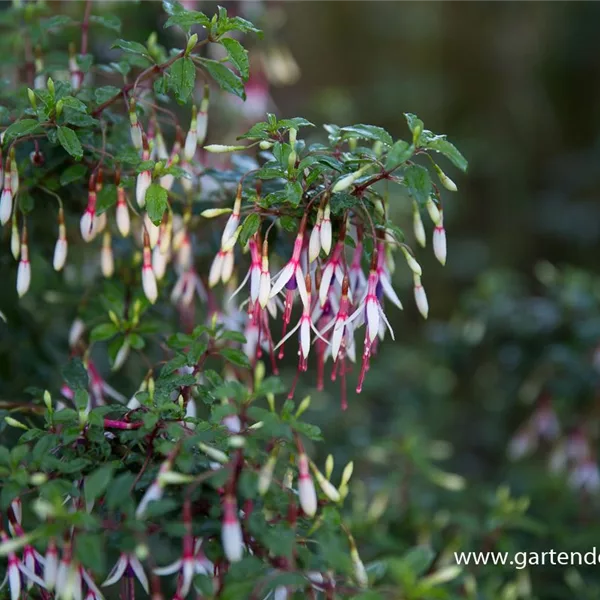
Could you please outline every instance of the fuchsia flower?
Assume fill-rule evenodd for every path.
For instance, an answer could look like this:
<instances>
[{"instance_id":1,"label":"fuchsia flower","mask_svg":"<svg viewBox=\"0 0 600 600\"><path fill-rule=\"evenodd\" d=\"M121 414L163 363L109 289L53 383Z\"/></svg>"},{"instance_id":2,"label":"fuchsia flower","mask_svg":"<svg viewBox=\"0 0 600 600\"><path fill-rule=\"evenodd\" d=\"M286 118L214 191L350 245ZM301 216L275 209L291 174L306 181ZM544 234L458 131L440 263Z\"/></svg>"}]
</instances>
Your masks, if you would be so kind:
<instances>
[{"instance_id":1,"label":"fuchsia flower","mask_svg":"<svg viewBox=\"0 0 600 600\"><path fill-rule=\"evenodd\" d=\"M325 328L321 330L321 334L323 334L333 327L333 331L331 337L331 355L334 362L337 362L343 342L345 341L346 346L353 345L353 333L349 319L350 302L348 297L349 285L349 278L347 274L343 279L342 288L342 296L340 302L338 311L335 319L331 320Z\"/></svg>"},{"instance_id":2,"label":"fuchsia flower","mask_svg":"<svg viewBox=\"0 0 600 600\"><path fill-rule=\"evenodd\" d=\"M130 579L137 578L146 593L149 594L149 588L148 579L141 563L135 555L131 554L122 553L120 557L111 570L106 580L102 583L102 587L107 587L113 585L124 576Z\"/></svg>"},{"instance_id":3,"label":"fuchsia flower","mask_svg":"<svg viewBox=\"0 0 600 600\"><path fill-rule=\"evenodd\" d=\"M190 590L194 576L198 574L212 575L214 566L211 561L207 559L202 549L202 538L194 539L192 532L192 519L190 503L185 501L183 511L183 520L186 531L183 540L183 556L169 565L160 568L154 569L154 574L162 576L180 572L177 589L177 596L181 598L185 598Z\"/></svg>"},{"instance_id":4,"label":"fuchsia flower","mask_svg":"<svg viewBox=\"0 0 600 600\"><path fill-rule=\"evenodd\" d=\"M34 583L44 590L45 588L44 581L35 574L35 556L31 562L31 556L27 558L25 563L19 560L14 550L7 552L8 566L4 580L0 585L0 590L8 583L10 591L11 600L20 600L23 589L23 576L27 579L27 587L30 588ZM3 543L9 543L10 539L4 530L0 530L0 539ZM34 553L33 549L29 546L29 552ZM38 555L40 561L44 561L42 557Z\"/></svg>"},{"instance_id":5,"label":"fuchsia flower","mask_svg":"<svg viewBox=\"0 0 600 600\"><path fill-rule=\"evenodd\" d=\"M309 307L309 302L306 288L304 275L300 263L300 258L303 247L304 233L306 226L307 215L305 214L301 222L300 228L295 241L291 259L275 278L275 282L272 286L269 298L272 298L281 292L286 285L292 290L297 287L299 293L304 307Z\"/></svg>"}]
</instances>

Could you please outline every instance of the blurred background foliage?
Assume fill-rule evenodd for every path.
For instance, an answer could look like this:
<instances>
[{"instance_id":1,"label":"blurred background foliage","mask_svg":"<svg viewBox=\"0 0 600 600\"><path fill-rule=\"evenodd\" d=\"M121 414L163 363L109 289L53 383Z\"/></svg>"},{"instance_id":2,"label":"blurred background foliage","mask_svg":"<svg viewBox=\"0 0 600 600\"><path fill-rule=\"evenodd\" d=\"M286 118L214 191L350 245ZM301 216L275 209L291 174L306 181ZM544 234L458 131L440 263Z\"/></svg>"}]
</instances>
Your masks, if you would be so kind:
<instances>
[{"instance_id":1,"label":"blurred background foliage","mask_svg":"<svg viewBox=\"0 0 600 600\"><path fill-rule=\"evenodd\" d=\"M222 3L257 19L267 34L255 49L271 66L268 107L280 117L302 116L316 123L370 123L387 128L394 136L407 136L403 112L414 112L434 131L445 131L470 161L469 174L455 179L460 191L444 203L450 255L445 269L428 252L418 251L431 308L429 322L422 322L412 301L411 284L403 268L396 274L406 309L390 316L398 341L386 341L372 366L361 396L349 392L349 410L341 413L337 385L329 382L321 393L305 378L297 395L312 394L311 418L322 427L326 443L310 451L333 452L338 466L355 459L354 526L366 562L399 555L416 544L431 541L437 563L451 550L590 550L598 540L598 481L594 480L598 426L598 361L594 353L600 337L600 280L594 278L600 240L600 101L600 4L577 2L494 3L438 2L294 2ZM71 312L59 307L61 279L47 267L34 284L37 291L18 304L14 286L15 266L8 252L8 230L2 232L0 307L12 325L0 327L0 399L22 401L24 388L32 384L59 390L58 368L68 357L67 330L76 313L77 299L70 298ZM600 581L597 567L574 568L534 566L529 574L506 567L485 567L472 571L481 584L476 597L467 584L459 597L500 598L596 598ZM96 10L115 13L122 19L124 38L142 41L155 29L162 40L177 34L163 30L160 2L95 3ZM227 108L214 102L208 143L225 143L242 129L230 131ZM564 472L548 470L553 455L582 441L589 446L583 460L568 454ZM390 213L414 248L408 208L391 196ZM127 396L135 390L143 367L133 366L110 381ZM553 411L556 428L531 434L531 420L540 407ZM98 31L90 39L95 52L110 52L103 44L111 35ZM78 13L79 3L51 2L52 10ZM401 559L387 576L405 586ZM290 382L294 373L293 356L284 378ZM214 5L202 2L198 7L209 13ZM514 440L524 430L531 440ZM576 468L591 467L578 479ZM75 219L83 204L71 208ZM54 232L46 233L50 249Z\"/></svg>"}]
</instances>

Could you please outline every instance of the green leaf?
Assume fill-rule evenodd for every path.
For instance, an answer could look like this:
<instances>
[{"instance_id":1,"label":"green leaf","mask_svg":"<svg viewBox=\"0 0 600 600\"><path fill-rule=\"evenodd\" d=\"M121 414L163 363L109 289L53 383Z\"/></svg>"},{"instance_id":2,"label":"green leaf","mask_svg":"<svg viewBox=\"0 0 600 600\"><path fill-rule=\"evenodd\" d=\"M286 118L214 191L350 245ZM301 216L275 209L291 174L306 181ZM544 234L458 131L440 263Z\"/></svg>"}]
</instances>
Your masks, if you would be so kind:
<instances>
[{"instance_id":1,"label":"green leaf","mask_svg":"<svg viewBox=\"0 0 600 600\"><path fill-rule=\"evenodd\" d=\"M77 160L80 160L83 156L83 150L80 142L76 134L72 129L60 125L57 129L58 140L64 149Z\"/></svg>"},{"instance_id":2,"label":"green leaf","mask_svg":"<svg viewBox=\"0 0 600 600\"><path fill-rule=\"evenodd\" d=\"M87 389L88 385L88 373L80 358L74 358L62 369L62 376L69 387L74 390L81 389Z\"/></svg>"},{"instance_id":3,"label":"green leaf","mask_svg":"<svg viewBox=\"0 0 600 600\"><path fill-rule=\"evenodd\" d=\"M89 395L87 391L83 389L78 389L75 394L74 400L76 408L80 411L84 410L88 407L89 401Z\"/></svg>"},{"instance_id":4,"label":"green leaf","mask_svg":"<svg viewBox=\"0 0 600 600\"><path fill-rule=\"evenodd\" d=\"M168 206L167 191L158 184L154 183L149 188L146 194L146 208L149 218L155 225L159 225L162 221L163 215Z\"/></svg>"},{"instance_id":5,"label":"green leaf","mask_svg":"<svg viewBox=\"0 0 600 600\"><path fill-rule=\"evenodd\" d=\"M260 216L256 213L252 213L247 216L243 223L242 228L239 235L239 242L242 247L244 247L252 236L257 232L260 226L261 220Z\"/></svg>"},{"instance_id":6,"label":"green leaf","mask_svg":"<svg viewBox=\"0 0 600 600\"><path fill-rule=\"evenodd\" d=\"M345 139L351 138L366 139L375 141L379 141L389 146L393 145L393 140L389 133L383 128L371 125L359 124L341 128L341 131Z\"/></svg>"},{"instance_id":7,"label":"green leaf","mask_svg":"<svg viewBox=\"0 0 600 600\"><path fill-rule=\"evenodd\" d=\"M146 58L150 59L149 53L146 47L140 43L132 41L128 41L120 39L113 43L112 48L117 48L121 49L126 52L143 56Z\"/></svg>"},{"instance_id":8,"label":"green leaf","mask_svg":"<svg viewBox=\"0 0 600 600\"><path fill-rule=\"evenodd\" d=\"M96 215L100 215L105 212L115 204L117 199L117 193L115 184L105 184L97 195Z\"/></svg>"},{"instance_id":9,"label":"green leaf","mask_svg":"<svg viewBox=\"0 0 600 600\"><path fill-rule=\"evenodd\" d=\"M182 9L182 12L171 15L164 25L165 29L174 25L186 28L196 25L201 25L204 27L210 27L210 18L202 12Z\"/></svg>"},{"instance_id":10,"label":"green leaf","mask_svg":"<svg viewBox=\"0 0 600 600\"><path fill-rule=\"evenodd\" d=\"M237 68L241 76L245 80L247 80L249 76L249 65L248 52L236 39L230 38L224 38L220 41L227 51L230 62Z\"/></svg>"},{"instance_id":11,"label":"green leaf","mask_svg":"<svg viewBox=\"0 0 600 600\"><path fill-rule=\"evenodd\" d=\"M101 341L108 340L118 333L118 328L112 323L104 323L97 326L91 331L90 336L90 341Z\"/></svg>"},{"instance_id":12,"label":"green leaf","mask_svg":"<svg viewBox=\"0 0 600 600\"><path fill-rule=\"evenodd\" d=\"M121 31L121 20L115 15L104 15L106 16L90 15L90 22L98 24L103 26L118 33L122 32Z\"/></svg>"},{"instance_id":13,"label":"green leaf","mask_svg":"<svg viewBox=\"0 0 600 600\"><path fill-rule=\"evenodd\" d=\"M287 201L294 206L298 206L302 198L302 192L303 194L302 185L297 181L293 182L287 182L285 188L285 193Z\"/></svg>"},{"instance_id":14,"label":"green leaf","mask_svg":"<svg viewBox=\"0 0 600 600\"><path fill-rule=\"evenodd\" d=\"M70 25L74 25L75 23L72 18L66 15L57 15L40 21L40 26L43 30L48 31L51 29L59 28Z\"/></svg>"},{"instance_id":15,"label":"green leaf","mask_svg":"<svg viewBox=\"0 0 600 600\"><path fill-rule=\"evenodd\" d=\"M107 488L112 478L113 472L113 468L109 465L105 465L96 470L90 475L85 478L84 490L86 503L89 503L95 500L102 495Z\"/></svg>"},{"instance_id":16,"label":"green leaf","mask_svg":"<svg viewBox=\"0 0 600 600\"><path fill-rule=\"evenodd\" d=\"M96 89L94 94L96 103L101 104L106 101L118 94L121 90L114 86L104 86Z\"/></svg>"},{"instance_id":17,"label":"green leaf","mask_svg":"<svg viewBox=\"0 0 600 600\"><path fill-rule=\"evenodd\" d=\"M426 202L432 192L432 185L429 173L424 167L417 165L411 165L404 171L404 183L412 197L419 203L421 204Z\"/></svg>"},{"instance_id":18,"label":"green leaf","mask_svg":"<svg viewBox=\"0 0 600 600\"><path fill-rule=\"evenodd\" d=\"M200 61L203 66L223 90L231 93L245 100L246 98L243 82L239 77L223 64L217 61L209 59L201 58Z\"/></svg>"},{"instance_id":19,"label":"green leaf","mask_svg":"<svg viewBox=\"0 0 600 600\"><path fill-rule=\"evenodd\" d=\"M61 174L60 179L60 185L64 187L65 186L78 180L84 177L87 172L87 168L85 165L77 164L69 167Z\"/></svg>"},{"instance_id":20,"label":"green leaf","mask_svg":"<svg viewBox=\"0 0 600 600\"><path fill-rule=\"evenodd\" d=\"M72 96L66 96L61 99L63 103L63 108L69 108L78 112L87 113L87 106L80 100Z\"/></svg>"},{"instance_id":21,"label":"green leaf","mask_svg":"<svg viewBox=\"0 0 600 600\"><path fill-rule=\"evenodd\" d=\"M421 145L425 148L435 151L444 155L458 168L464 172L468 169L468 162L460 152L452 143L447 140L445 135L434 135L426 129L421 136Z\"/></svg>"},{"instance_id":22,"label":"green leaf","mask_svg":"<svg viewBox=\"0 0 600 600\"><path fill-rule=\"evenodd\" d=\"M82 533L78 532L77 539L75 546L75 554L78 560L86 567L92 569L96 572L103 572L105 569L105 553L102 546L103 536L97 533Z\"/></svg>"},{"instance_id":23,"label":"green leaf","mask_svg":"<svg viewBox=\"0 0 600 600\"><path fill-rule=\"evenodd\" d=\"M395 143L387 154L386 165L386 169L391 169L403 163L411 157L414 151L414 146L403 140L400 140Z\"/></svg>"},{"instance_id":24,"label":"green leaf","mask_svg":"<svg viewBox=\"0 0 600 600\"><path fill-rule=\"evenodd\" d=\"M185 103L188 99L192 92L194 87L196 75L196 70L193 61L187 57L176 60L170 68L169 86L174 92L176 100L181 104Z\"/></svg>"},{"instance_id":25,"label":"green leaf","mask_svg":"<svg viewBox=\"0 0 600 600\"><path fill-rule=\"evenodd\" d=\"M34 206L34 199L32 195L27 192L19 192L18 197L19 207L21 211L25 214L29 213L33 210Z\"/></svg>"},{"instance_id":26,"label":"green leaf","mask_svg":"<svg viewBox=\"0 0 600 600\"><path fill-rule=\"evenodd\" d=\"M13 139L27 135L36 131L39 127L38 121L31 119L22 119L22 120L15 122L6 129L4 135L4 144Z\"/></svg>"},{"instance_id":27,"label":"green leaf","mask_svg":"<svg viewBox=\"0 0 600 600\"><path fill-rule=\"evenodd\" d=\"M248 358L240 349L225 348L220 351L220 353L223 357L230 362L238 366L245 368L250 368L250 363Z\"/></svg>"}]
</instances>

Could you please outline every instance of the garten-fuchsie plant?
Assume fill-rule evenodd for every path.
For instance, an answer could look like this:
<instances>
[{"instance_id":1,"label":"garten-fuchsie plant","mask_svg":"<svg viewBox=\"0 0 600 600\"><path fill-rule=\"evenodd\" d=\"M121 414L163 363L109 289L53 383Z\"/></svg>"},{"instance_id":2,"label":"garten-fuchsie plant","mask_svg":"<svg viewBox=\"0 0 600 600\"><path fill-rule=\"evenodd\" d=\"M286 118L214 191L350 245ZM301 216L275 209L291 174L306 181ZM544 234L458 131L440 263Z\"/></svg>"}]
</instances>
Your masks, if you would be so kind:
<instances>
[{"instance_id":1,"label":"garten-fuchsie plant","mask_svg":"<svg viewBox=\"0 0 600 600\"><path fill-rule=\"evenodd\" d=\"M26 416L7 415L4 424L21 435L12 451L0 446L2 532L0 555L8 557L7 583L13 600L32 587L44 598L101 599L104 587L120 584L122 597L133 600L138 586L158 600L164 587L182 599L194 590L205 597L265 598L353 596L369 584L367 572L340 509L349 491L352 462L335 477L330 459L323 474L309 456L320 430L300 419L311 401L293 402L297 380L315 357L318 389L324 386L326 362L332 360L331 378L342 381L342 406L346 408L346 376L352 363L359 362L358 392L386 330L394 337L387 315L389 304L403 308L391 281L398 255L413 276L416 306L426 319L428 306L418 259L389 215L392 202L411 202L415 240L425 247L427 234L421 215L429 215L434 256L446 263L442 188L454 193L457 187L433 160L439 153L464 172L467 161L443 135L433 135L415 115L405 114L410 140L395 140L387 131L374 125L325 126L325 135L313 134L313 124L302 118L280 119L269 112L235 140L214 139L209 114L231 95L254 102L244 121L264 107L264 73L250 75L251 57L239 41L242 35L261 33L252 23L221 8L212 16L165 1L165 29L179 28L178 47L167 51L152 34L146 43L117 39L115 63L97 64L87 48L95 27L119 31L119 19L94 14L94 3L86 1L80 14L49 16L46 3L16 3L6 11L8 22L36 24L22 51L32 64L22 72L22 93L2 97L3 190L0 199L0 220L17 266L15 288L24 303L35 302L44 270L58 272L67 290L74 280L88 281L67 339L70 358L59 393L33 392L39 402L15 408ZM109 384L111 374L125 368L136 354L148 372L132 392ZM43 59L51 50L48 33L76 26L78 41L69 40L63 68ZM299 355L296 377L290 391L264 372L266 362L274 376L289 346ZM38 215L38 204L56 206L58 235L47 248ZM174 306L184 333L161 336ZM110 372L99 354L107 341ZM286 391L288 398L277 408L275 396ZM355 341L364 325L364 343ZM115 556L112 570L105 558Z\"/></svg>"},{"instance_id":2,"label":"garten-fuchsie plant","mask_svg":"<svg viewBox=\"0 0 600 600\"><path fill-rule=\"evenodd\" d=\"M426 167L429 162L442 188L455 193L457 186L432 159L440 153L464 171L467 161L444 136L432 134L415 115L405 114L412 139L395 141L384 129L372 125L326 126L327 140L309 143L298 136L313 125L303 118L278 120L272 113L238 138L239 145L211 144L202 147L208 131L210 87L213 83L242 98L251 67L246 51L232 34L259 32L252 24L221 9L213 18L168 2L166 27L177 25L187 33L185 48L167 53L152 37L146 45L119 40L113 46L124 51L121 66L104 69L128 80L121 88L106 86L89 93L97 76L74 67L72 45L69 60L70 82L57 73L27 92L28 104L5 108L5 116L13 121L2 133L7 160L0 212L3 224L13 223L13 253L20 258L16 284L20 297L26 294L31 284L30 245L27 228L34 197L41 193L58 200L58 233L52 266L59 272L68 261L67 249L76 233L66 231L61 185L82 196L81 180L87 178L87 201L80 220L80 239L98 248L102 276L112 278L117 267L135 280L135 266L147 302L155 305L166 287L182 315L189 313L196 298L207 306L207 319L217 311L247 337L244 347L253 365L267 351L275 372L286 343L298 329L298 372L306 370L313 344L319 371L318 388L323 386L324 363L331 357L333 379L339 376L344 384L350 363L357 361L355 336L364 324L365 332L357 390L361 391L369 363L387 329L393 338L385 304L403 308L390 280L395 267L394 253L399 250L414 278L414 297L420 313L427 318L428 306L420 265L400 230L388 217L390 203L402 201L388 189L392 183L413 203L414 236L421 246L426 242L421 210L427 213L433 224L432 243L435 255L443 265L447 259L441 190ZM32 161L19 161L20 151L31 144L36 154L56 156L63 171L59 176ZM245 251L250 253L250 293L244 298L243 287L230 293ZM218 249L203 234L228 211ZM169 91L180 104L192 103L185 122L166 107ZM113 237L130 238L129 248L115 262ZM203 56L203 50L219 45L229 65ZM197 256L212 250L215 258L206 272ZM213 206L227 198L234 183L236 190L232 208ZM293 308L299 298L303 316L292 326ZM290 233L295 237L288 262L282 265ZM174 288L166 275L170 264L178 276ZM196 106L196 78L205 80ZM220 281L227 286L223 298L215 290ZM282 332L273 330L273 319L282 319ZM203 38L189 30L200 25ZM173 134L171 152L166 144ZM148 67L134 72L139 63Z\"/></svg>"}]
</instances>

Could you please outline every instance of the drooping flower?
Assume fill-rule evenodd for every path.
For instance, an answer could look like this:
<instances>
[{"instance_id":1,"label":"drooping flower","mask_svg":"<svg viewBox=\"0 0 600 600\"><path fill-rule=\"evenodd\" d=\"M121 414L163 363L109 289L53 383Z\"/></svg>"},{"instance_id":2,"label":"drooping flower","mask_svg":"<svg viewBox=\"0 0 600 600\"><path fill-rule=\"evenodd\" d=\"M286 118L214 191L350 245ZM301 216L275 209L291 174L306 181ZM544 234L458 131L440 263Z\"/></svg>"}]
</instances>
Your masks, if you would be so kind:
<instances>
[{"instance_id":1,"label":"drooping flower","mask_svg":"<svg viewBox=\"0 0 600 600\"><path fill-rule=\"evenodd\" d=\"M304 236L306 225L307 216L305 212L300 225L299 231L295 240L291 259L278 275L276 275L269 297L272 298L279 294L287 284L293 281L299 292L302 302L305 307L309 305L304 275L300 263L300 257L303 246Z\"/></svg>"},{"instance_id":2,"label":"drooping flower","mask_svg":"<svg viewBox=\"0 0 600 600\"><path fill-rule=\"evenodd\" d=\"M130 579L137 578L145 592L149 595L149 588L148 579L140 560L134 554L122 553L117 561L109 573L106 580L102 583L102 587L107 587L113 585L124 576Z\"/></svg>"},{"instance_id":3,"label":"drooping flower","mask_svg":"<svg viewBox=\"0 0 600 600\"><path fill-rule=\"evenodd\" d=\"M196 124L197 142L198 145L203 145L206 138L208 119L209 95L209 86L205 84L204 89L203 97L200 105L200 109L197 116L197 126Z\"/></svg>"}]
</instances>

